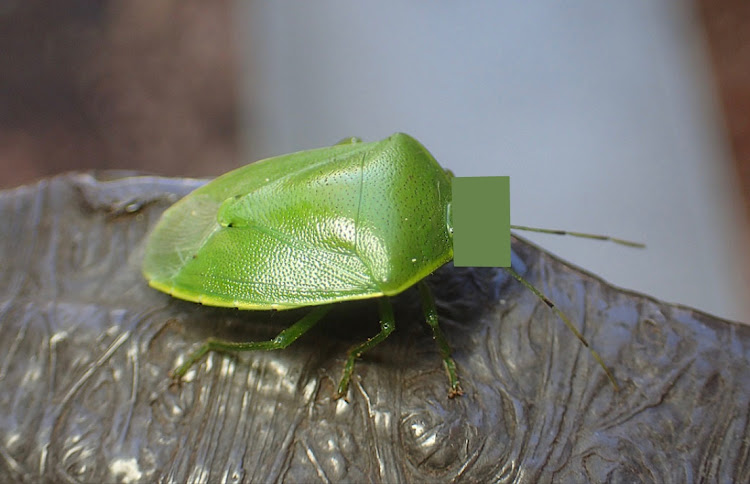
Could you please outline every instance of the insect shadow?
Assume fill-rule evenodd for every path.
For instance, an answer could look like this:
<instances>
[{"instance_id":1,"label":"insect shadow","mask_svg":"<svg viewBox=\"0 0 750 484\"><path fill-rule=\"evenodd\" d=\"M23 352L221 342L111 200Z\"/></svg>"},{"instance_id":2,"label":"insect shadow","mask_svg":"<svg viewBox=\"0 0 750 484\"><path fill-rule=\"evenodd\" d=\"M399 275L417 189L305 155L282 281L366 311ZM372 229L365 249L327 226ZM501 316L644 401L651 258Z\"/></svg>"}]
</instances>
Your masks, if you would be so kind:
<instances>
[{"instance_id":1,"label":"insect shadow","mask_svg":"<svg viewBox=\"0 0 750 484\"><path fill-rule=\"evenodd\" d=\"M319 324L294 342L292 352L246 352L218 351L222 355L244 363L253 358L302 358L305 362L335 373L346 350L377 333L379 320L376 301L371 299L335 304ZM466 347L473 325L493 304L511 280L501 269L456 267L449 262L429 276L426 281L435 296L438 312L447 337L456 348ZM221 308L197 305L172 298L170 302L177 314L176 318L165 331L165 335L179 331L187 341L202 341L212 338L233 342L269 340L309 312L309 308L280 311L242 311L232 308ZM415 286L392 298L394 312L399 323L398 328L384 343L363 355L363 364L374 363L385 369L423 367L440 368L441 355L433 340L433 333L425 322L419 291ZM513 263L524 265L519 259Z\"/></svg>"}]
</instances>

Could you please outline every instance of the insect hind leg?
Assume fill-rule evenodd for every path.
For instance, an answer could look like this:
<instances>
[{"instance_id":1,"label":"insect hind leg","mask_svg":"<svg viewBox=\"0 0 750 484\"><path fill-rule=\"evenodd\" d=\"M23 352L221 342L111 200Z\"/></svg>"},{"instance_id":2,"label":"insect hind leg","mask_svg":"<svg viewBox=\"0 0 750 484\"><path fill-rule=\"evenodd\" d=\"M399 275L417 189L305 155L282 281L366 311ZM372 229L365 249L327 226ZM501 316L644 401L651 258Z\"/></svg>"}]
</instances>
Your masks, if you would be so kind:
<instances>
[{"instance_id":1,"label":"insect hind leg","mask_svg":"<svg viewBox=\"0 0 750 484\"><path fill-rule=\"evenodd\" d=\"M178 381L210 351L237 352L284 349L317 324L330 309L330 306L320 306L315 308L294 324L281 332L274 338L268 341L252 342L234 342L210 338L199 348L188 356L184 363L171 372L171 376Z\"/></svg>"}]
</instances>

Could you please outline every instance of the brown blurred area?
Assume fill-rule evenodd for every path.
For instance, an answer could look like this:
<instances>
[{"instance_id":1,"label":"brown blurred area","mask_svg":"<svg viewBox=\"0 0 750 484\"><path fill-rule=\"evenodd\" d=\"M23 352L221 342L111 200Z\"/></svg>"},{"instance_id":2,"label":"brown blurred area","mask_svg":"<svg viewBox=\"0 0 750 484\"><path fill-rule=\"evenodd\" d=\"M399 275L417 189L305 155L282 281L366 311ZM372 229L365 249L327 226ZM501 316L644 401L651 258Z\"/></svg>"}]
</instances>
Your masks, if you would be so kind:
<instances>
[{"instance_id":1,"label":"brown blurred area","mask_svg":"<svg viewBox=\"0 0 750 484\"><path fill-rule=\"evenodd\" d=\"M0 188L11 187L64 171L94 169L131 169L163 174L195 176L219 174L238 165L237 65L229 1L171 0L72 0L57 2L37 0L7 0L0 2Z\"/></svg>"},{"instance_id":2,"label":"brown blurred area","mask_svg":"<svg viewBox=\"0 0 750 484\"><path fill-rule=\"evenodd\" d=\"M750 3L746 0L700 0L698 4L704 27L714 69L714 73L725 120L737 174L745 203L745 213L750 221Z\"/></svg>"}]
</instances>

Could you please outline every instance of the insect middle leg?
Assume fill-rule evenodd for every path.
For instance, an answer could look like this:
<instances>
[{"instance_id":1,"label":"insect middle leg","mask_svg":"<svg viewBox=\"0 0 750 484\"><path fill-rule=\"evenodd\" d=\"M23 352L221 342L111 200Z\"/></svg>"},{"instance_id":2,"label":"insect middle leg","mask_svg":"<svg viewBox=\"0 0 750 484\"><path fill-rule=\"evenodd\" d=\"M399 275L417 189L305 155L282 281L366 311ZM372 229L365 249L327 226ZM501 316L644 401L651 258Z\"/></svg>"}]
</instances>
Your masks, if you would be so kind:
<instances>
[{"instance_id":1,"label":"insect middle leg","mask_svg":"<svg viewBox=\"0 0 750 484\"><path fill-rule=\"evenodd\" d=\"M351 348L348 352L348 356L338 388L337 393L333 396L336 400L346 395L350 379L352 374L355 361L358 358L365 352L385 340L395 328L395 320L392 306L388 297L385 296L378 299L380 314L380 323L381 331L376 335L364 342Z\"/></svg>"},{"instance_id":2,"label":"insect middle leg","mask_svg":"<svg viewBox=\"0 0 750 484\"><path fill-rule=\"evenodd\" d=\"M464 394L460 387L457 375L456 364L451 355L452 351L445 337L438 324L438 316L433 295L426 283L422 280L418 284L423 309L427 323L432 329L434 338L438 344L449 379L450 387L448 395L449 399Z\"/></svg>"},{"instance_id":3,"label":"insect middle leg","mask_svg":"<svg viewBox=\"0 0 750 484\"><path fill-rule=\"evenodd\" d=\"M285 348L313 327L330 310L330 306L320 306L315 308L298 321L288 328L282 331L274 338L268 341L252 342L234 342L210 338L197 350L190 354L185 362L171 373L172 377L178 381L209 351L238 352L264 350L275 350Z\"/></svg>"}]
</instances>

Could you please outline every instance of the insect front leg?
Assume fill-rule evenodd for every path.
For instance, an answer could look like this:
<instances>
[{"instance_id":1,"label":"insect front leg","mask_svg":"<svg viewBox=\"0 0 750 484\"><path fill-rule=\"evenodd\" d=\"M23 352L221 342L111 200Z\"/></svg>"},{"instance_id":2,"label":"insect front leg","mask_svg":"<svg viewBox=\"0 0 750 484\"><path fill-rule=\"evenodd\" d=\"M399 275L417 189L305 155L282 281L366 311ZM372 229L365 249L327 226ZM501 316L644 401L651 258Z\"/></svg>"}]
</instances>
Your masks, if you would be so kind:
<instances>
[{"instance_id":1,"label":"insect front leg","mask_svg":"<svg viewBox=\"0 0 750 484\"><path fill-rule=\"evenodd\" d=\"M186 374L189 369L199 362L204 355L210 351L237 352L264 350L275 350L285 348L313 327L330 310L330 306L320 306L315 308L294 324L281 332L272 340L257 342L234 342L209 338L200 348L189 355L186 361L171 373L172 377L178 381Z\"/></svg>"},{"instance_id":2,"label":"insect front leg","mask_svg":"<svg viewBox=\"0 0 750 484\"><path fill-rule=\"evenodd\" d=\"M381 331L376 335L364 342L351 348L348 352L348 356L338 388L337 392L334 396L335 400L341 398L346 395L356 359L360 357L363 353L385 340L395 328L395 320L392 306L388 297L382 297L378 299L380 314L380 323Z\"/></svg>"},{"instance_id":3,"label":"insect front leg","mask_svg":"<svg viewBox=\"0 0 750 484\"><path fill-rule=\"evenodd\" d=\"M429 288L422 279L418 284L423 309L427 323L432 329L434 338L437 343L440 350L449 380L450 386L448 397L451 398L462 395L463 391L460 387L455 362L452 357L452 351L445 337L438 324L438 316L434 298Z\"/></svg>"}]
</instances>

